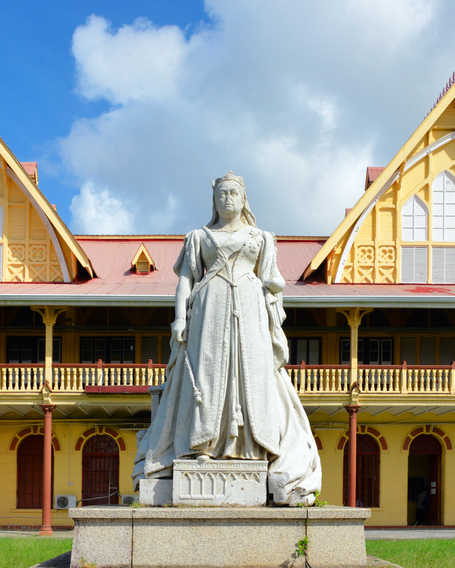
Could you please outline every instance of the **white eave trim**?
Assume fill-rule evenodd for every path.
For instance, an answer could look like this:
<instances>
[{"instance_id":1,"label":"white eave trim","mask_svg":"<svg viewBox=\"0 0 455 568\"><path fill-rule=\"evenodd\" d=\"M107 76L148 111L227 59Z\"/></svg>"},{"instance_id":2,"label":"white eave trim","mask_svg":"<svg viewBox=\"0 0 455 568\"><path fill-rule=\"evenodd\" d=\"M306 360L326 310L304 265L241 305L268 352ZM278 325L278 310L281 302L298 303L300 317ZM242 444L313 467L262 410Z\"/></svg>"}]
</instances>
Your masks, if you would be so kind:
<instances>
[{"instance_id":1,"label":"white eave trim","mask_svg":"<svg viewBox=\"0 0 455 568\"><path fill-rule=\"evenodd\" d=\"M128 307L173 307L175 303L175 295L92 295L84 294L76 295L54 294L0 294L0 306L32 306L37 305L60 306L105 306ZM455 309L455 295L432 295L430 299L429 295L401 296L364 296L352 295L339 297L333 296L284 296L284 307L336 307L419 308L438 308Z\"/></svg>"},{"instance_id":2,"label":"white eave trim","mask_svg":"<svg viewBox=\"0 0 455 568\"><path fill-rule=\"evenodd\" d=\"M455 295L441 295L429 297L429 295L415 296L355 296L357 295L338 297L317 295L319 296L291 297L283 297L285 307L362 307L385 308L438 308L455 309Z\"/></svg>"}]
</instances>

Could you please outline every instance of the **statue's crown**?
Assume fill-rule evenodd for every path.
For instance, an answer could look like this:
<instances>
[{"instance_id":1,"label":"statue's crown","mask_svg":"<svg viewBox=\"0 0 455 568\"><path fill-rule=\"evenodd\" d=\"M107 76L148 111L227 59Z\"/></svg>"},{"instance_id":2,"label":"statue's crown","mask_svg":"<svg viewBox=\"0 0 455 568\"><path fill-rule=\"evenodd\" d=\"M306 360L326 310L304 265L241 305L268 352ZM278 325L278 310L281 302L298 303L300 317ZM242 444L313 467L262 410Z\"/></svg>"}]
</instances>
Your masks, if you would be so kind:
<instances>
[{"instance_id":1,"label":"statue's crown","mask_svg":"<svg viewBox=\"0 0 455 568\"><path fill-rule=\"evenodd\" d=\"M243 188L245 188L245 184L242 176L237 176L231 171L230 171L222 177L216 179L212 181L212 188L214 189L220 184L227 181L232 181L238 184Z\"/></svg>"}]
</instances>

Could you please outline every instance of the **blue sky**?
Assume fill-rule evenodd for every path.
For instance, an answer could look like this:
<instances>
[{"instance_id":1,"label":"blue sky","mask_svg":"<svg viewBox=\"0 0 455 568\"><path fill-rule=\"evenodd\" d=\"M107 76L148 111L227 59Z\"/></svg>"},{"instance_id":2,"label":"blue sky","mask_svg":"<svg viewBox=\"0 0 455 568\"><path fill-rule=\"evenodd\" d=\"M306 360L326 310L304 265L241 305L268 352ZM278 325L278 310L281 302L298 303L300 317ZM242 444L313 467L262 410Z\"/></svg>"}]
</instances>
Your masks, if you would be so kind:
<instances>
[{"instance_id":1,"label":"blue sky","mask_svg":"<svg viewBox=\"0 0 455 568\"><path fill-rule=\"evenodd\" d=\"M20 160L38 160L40 187L75 233L182 233L207 221L210 215L210 181L230 169L244 176L254 212L261 226L282 234L329 234L362 192L366 165L385 165L426 114L455 65L455 42L450 24L455 16L455 5L447 0L346 0L342 2L291 0L221 0L58 2L41 3L26 1L1 5L0 59L2 74L0 135Z\"/></svg>"},{"instance_id":2,"label":"blue sky","mask_svg":"<svg viewBox=\"0 0 455 568\"><path fill-rule=\"evenodd\" d=\"M146 17L158 25L177 25L188 33L207 18L202 0L131 0L127 2L72 0L61 2L51 0L44 2L24 1L18 2L3 2L0 14L0 63L3 78L0 92L1 110L1 137L21 161L38 160L40 185L50 201L57 204L58 210L67 223L71 223L70 205L71 197L78 190L71 175L61 167L55 148L55 141L68 133L75 118L94 117L108 109L110 105L106 100L87 101L75 91L76 64L71 52L72 36L77 26L83 25L91 14L99 14L105 17L116 27L130 23L138 17Z\"/></svg>"}]
</instances>

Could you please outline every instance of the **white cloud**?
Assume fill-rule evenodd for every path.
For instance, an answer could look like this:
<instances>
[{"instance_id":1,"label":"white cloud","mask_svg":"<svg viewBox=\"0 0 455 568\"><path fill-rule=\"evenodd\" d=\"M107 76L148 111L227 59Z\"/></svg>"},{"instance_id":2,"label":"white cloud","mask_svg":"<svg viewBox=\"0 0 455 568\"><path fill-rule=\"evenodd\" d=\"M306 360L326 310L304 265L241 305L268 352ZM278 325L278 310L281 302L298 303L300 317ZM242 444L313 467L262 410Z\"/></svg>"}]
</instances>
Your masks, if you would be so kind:
<instances>
[{"instance_id":1,"label":"white cloud","mask_svg":"<svg viewBox=\"0 0 455 568\"><path fill-rule=\"evenodd\" d=\"M93 15L87 19L87 24L76 29L73 39L73 54L78 65L78 84L80 92L88 99L105 98L114 103L127 103L134 100L150 100L173 96L181 74L181 70L186 51L185 40L182 32L177 26L154 27L151 22L144 19L136 19L131 26L126 25L115 31L111 30L106 20Z\"/></svg>"},{"instance_id":2,"label":"white cloud","mask_svg":"<svg viewBox=\"0 0 455 568\"><path fill-rule=\"evenodd\" d=\"M123 234L133 233L133 218L124 203L110 194L109 190L97 188L92 182L89 181L84 183L79 194L73 198L70 206L73 217L74 229L76 233L113 234L119 233Z\"/></svg>"},{"instance_id":3,"label":"white cloud","mask_svg":"<svg viewBox=\"0 0 455 568\"><path fill-rule=\"evenodd\" d=\"M380 164L390 158L431 105L435 87L448 73L436 30L444 21L439 0L364 1L360 0L305 2L298 0L250 0L246 2L206 0L206 8L212 19L210 25L203 25L187 38L177 26L158 27L143 18L114 30L102 17L92 16L74 32L73 43L79 93L88 100L103 98L112 108L96 118L76 120L68 136L61 141L61 154L66 167L80 179L81 193L74 202L95 199L95 188L109 188L108 199L98 200L100 216L106 211L112 231L120 232L133 225L135 232L184 232L207 221L210 215L210 180L232 169L245 177L249 190L249 197L260 225L278 233L328 234L363 191L365 166ZM126 218L112 214L111 200L127 206ZM84 217L85 231L100 231L101 221ZM77 206L72 208L75 226L82 226ZM433 65L423 65L434 54Z\"/></svg>"}]
</instances>

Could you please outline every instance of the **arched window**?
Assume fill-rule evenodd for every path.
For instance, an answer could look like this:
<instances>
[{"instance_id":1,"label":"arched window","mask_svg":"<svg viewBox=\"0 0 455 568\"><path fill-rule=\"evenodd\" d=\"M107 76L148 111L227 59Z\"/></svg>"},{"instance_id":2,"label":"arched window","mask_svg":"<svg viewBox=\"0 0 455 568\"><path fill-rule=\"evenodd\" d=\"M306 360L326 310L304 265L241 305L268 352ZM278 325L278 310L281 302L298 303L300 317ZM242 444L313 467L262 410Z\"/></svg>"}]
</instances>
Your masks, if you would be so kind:
<instances>
[{"instance_id":1,"label":"arched window","mask_svg":"<svg viewBox=\"0 0 455 568\"><path fill-rule=\"evenodd\" d=\"M43 443L44 437L41 435L29 435L21 441L17 451L17 508L38 509L42 507L43 463ZM53 449L52 451L52 480L53 478Z\"/></svg>"},{"instance_id":2,"label":"arched window","mask_svg":"<svg viewBox=\"0 0 455 568\"><path fill-rule=\"evenodd\" d=\"M446 171L444 171L435 178L432 185L432 241L455 241L455 179L453 175Z\"/></svg>"},{"instance_id":3,"label":"arched window","mask_svg":"<svg viewBox=\"0 0 455 568\"><path fill-rule=\"evenodd\" d=\"M357 462L356 499L357 506L364 507L379 507L380 453L379 445L375 438L367 434L357 434ZM348 490L349 441L344 446L344 457L343 468L344 472L343 481L343 501L344 505L348 505Z\"/></svg>"},{"instance_id":4,"label":"arched window","mask_svg":"<svg viewBox=\"0 0 455 568\"><path fill-rule=\"evenodd\" d=\"M426 206L418 197L414 195L403 205L401 214L402 216L402 241L427 241L428 214Z\"/></svg>"},{"instance_id":5,"label":"arched window","mask_svg":"<svg viewBox=\"0 0 455 568\"><path fill-rule=\"evenodd\" d=\"M91 505L114 504L118 503L119 479L119 451L117 443L111 436L103 434L90 437L84 445L82 452L82 505Z\"/></svg>"}]
</instances>

